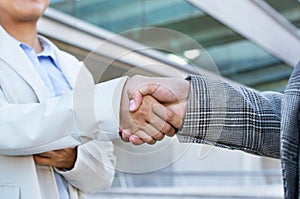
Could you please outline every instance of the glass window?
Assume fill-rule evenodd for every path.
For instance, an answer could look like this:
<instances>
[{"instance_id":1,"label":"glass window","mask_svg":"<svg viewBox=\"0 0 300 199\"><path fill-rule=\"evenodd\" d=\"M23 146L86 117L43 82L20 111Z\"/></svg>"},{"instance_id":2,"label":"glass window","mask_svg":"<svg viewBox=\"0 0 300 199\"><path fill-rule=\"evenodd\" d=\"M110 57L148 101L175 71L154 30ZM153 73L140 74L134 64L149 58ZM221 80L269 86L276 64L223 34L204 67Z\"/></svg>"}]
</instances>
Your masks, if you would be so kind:
<instances>
[{"instance_id":1,"label":"glass window","mask_svg":"<svg viewBox=\"0 0 300 199\"><path fill-rule=\"evenodd\" d=\"M249 41L192 5L185 1L179 0L162 1L160 0L93 0L75 1L62 0L50 2L52 7L100 27L115 33L120 33L129 38L143 43L142 35L139 28L148 27L157 27L166 28L177 31L190 37L198 42L208 53L216 64L220 73L224 76L235 81L260 90L266 90L283 91L292 69L275 57L271 55L263 49ZM175 56L179 57L191 62L196 59L201 49L189 49L183 41L170 38L169 39L154 37L152 43L158 43L163 48L172 49L172 52L176 52ZM297 9L300 3L288 4L278 1L268 1L274 6L279 8L284 14L286 10ZM300 12L290 12L285 15L292 15ZM173 56L167 56L171 59L175 57ZM148 38L146 42L150 42Z\"/></svg>"},{"instance_id":2,"label":"glass window","mask_svg":"<svg viewBox=\"0 0 300 199\"><path fill-rule=\"evenodd\" d=\"M50 2L52 7L102 28L124 36L135 41L157 44L162 52L166 53L166 57L184 65L187 61L197 64L197 59L204 49L216 64L221 75L238 82L259 90L283 91L285 87L292 68L287 65L263 49L187 2L182 0L76 0L58 0ZM260 188L271 195L274 190L280 190L281 186L280 163L274 160L249 157L244 154L214 150L212 155L199 160L200 150L197 146L184 157L165 168L155 172L135 174L118 171L114 183L114 187L137 188L136 192L122 192L115 198L139 198L146 187L156 192L148 197L155 198L196 198L185 194L198 190L198 187L214 187L215 192L225 190L224 193L229 190L233 192L244 191L250 195ZM166 38L160 35L148 35L145 41L142 29L145 27L156 27L168 29L186 35L200 44L204 48L191 48L186 42L175 37ZM284 13L283 7L288 7L285 2L269 0L270 4ZM177 188L160 192L159 188L172 186ZM196 189L180 193L181 188L187 189L192 187ZM230 198L226 193L223 197ZM207 69L204 65L198 66ZM178 144L179 149L183 144ZM254 164L249 167L250 162Z\"/></svg>"}]
</instances>

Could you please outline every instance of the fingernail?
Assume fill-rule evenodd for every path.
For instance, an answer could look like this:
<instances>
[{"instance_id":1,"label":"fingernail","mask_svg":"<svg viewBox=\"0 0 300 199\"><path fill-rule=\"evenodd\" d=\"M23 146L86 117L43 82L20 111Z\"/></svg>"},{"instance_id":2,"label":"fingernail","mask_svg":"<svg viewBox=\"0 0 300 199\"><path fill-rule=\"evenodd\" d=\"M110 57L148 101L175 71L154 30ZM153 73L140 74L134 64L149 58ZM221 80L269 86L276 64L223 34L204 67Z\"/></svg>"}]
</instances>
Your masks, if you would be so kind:
<instances>
[{"instance_id":1,"label":"fingernail","mask_svg":"<svg viewBox=\"0 0 300 199\"><path fill-rule=\"evenodd\" d=\"M128 136L126 134L122 133L121 136L123 140L123 141L128 139Z\"/></svg>"},{"instance_id":2,"label":"fingernail","mask_svg":"<svg viewBox=\"0 0 300 199\"><path fill-rule=\"evenodd\" d=\"M129 138L129 140L132 144L136 145L140 145L144 143L139 137L135 135L131 135Z\"/></svg>"},{"instance_id":3,"label":"fingernail","mask_svg":"<svg viewBox=\"0 0 300 199\"><path fill-rule=\"evenodd\" d=\"M129 102L129 111L134 111L135 109L135 102L132 98Z\"/></svg>"},{"instance_id":4,"label":"fingernail","mask_svg":"<svg viewBox=\"0 0 300 199\"><path fill-rule=\"evenodd\" d=\"M128 137L131 136L131 132L127 129L123 129L122 132L124 134Z\"/></svg>"}]
</instances>

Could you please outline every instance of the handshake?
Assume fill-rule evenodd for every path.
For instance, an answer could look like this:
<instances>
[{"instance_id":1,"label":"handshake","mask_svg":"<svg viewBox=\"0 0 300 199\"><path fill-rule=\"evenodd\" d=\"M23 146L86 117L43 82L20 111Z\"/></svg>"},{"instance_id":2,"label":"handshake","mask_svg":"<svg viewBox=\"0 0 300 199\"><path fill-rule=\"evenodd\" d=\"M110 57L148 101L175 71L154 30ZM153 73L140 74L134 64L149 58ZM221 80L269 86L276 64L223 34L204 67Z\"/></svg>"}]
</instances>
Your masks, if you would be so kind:
<instances>
[{"instance_id":1,"label":"handshake","mask_svg":"<svg viewBox=\"0 0 300 199\"><path fill-rule=\"evenodd\" d=\"M158 78L139 76L135 76L129 79L128 79L124 87L122 95L120 111L120 135L123 141L132 143L136 145L139 145L144 143L153 144L163 139L165 135L170 136L174 136L177 130L182 126L184 117L187 110L187 101L189 93L190 83L186 80L178 78Z\"/></svg>"}]
</instances>

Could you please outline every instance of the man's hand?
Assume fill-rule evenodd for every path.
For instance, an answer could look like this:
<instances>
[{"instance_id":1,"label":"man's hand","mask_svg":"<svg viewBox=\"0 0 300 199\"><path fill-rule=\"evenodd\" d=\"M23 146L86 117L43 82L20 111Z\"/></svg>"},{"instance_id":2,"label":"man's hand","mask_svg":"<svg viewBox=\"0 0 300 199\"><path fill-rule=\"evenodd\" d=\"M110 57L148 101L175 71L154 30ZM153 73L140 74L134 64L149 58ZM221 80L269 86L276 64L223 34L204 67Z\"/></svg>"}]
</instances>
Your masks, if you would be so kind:
<instances>
[{"instance_id":1,"label":"man's hand","mask_svg":"<svg viewBox=\"0 0 300 199\"><path fill-rule=\"evenodd\" d=\"M135 137L138 138L138 143L134 144L141 144L145 142L149 144L153 144L157 141L163 139L164 135L173 136L175 133L175 128L165 121L167 120L174 121L174 123L180 122L180 118L175 114L167 108L162 105L149 95L143 98L143 102L137 111L131 113L129 110L129 100L127 92L123 92L121 103L120 120L120 129L123 130L124 134L122 137L124 141L130 141L128 136L126 134L127 132L136 135L132 139ZM127 88L125 85L125 90Z\"/></svg>"},{"instance_id":2,"label":"man's hand","mask_svg":"<svg viewBox=\"0 0 300 199\"><path fill-rule=\"evenodd\" d=\"M77 158L77 147L72 147L74 148L69 148L58 150L51 151L42 153L40 154L33 155L34 159L36 163L42 165L46 165L55 167L59 169L67 169L69 170L73 168Z\"/></svg>"},{"instance_id":3,"label":"man's hand","mask_svg":"<svg viewBox=\"0 0 300 199\"><path fill-rule=\"evenodd\" d=\"M142 103L142 97L148 95L153 96L156 100L165 105L171 105L181 103L182 107L173 107L173 109L179 116L183 116L186 111L187 105L186 103L189 95L189 91L190 85L189 81L178 78L157 77L159 78L140 76L135 76L128 80L128 86L127 90L130 101L130 111L136 111Z\"/></svg>"},{"instance_id":4,"label":"man's hand","mask_svg":"<svg viewBox=\"0 0 300 199\"><path fill-rule=\"evenodd\" d=\"M187 101L190 85L188 81L177 78L154 78L139 76L135 76L127 81L123 94L127 90L127 96L122 96L130 99L131 122L135 123L144 119L146 119L138 113L142 110L151 110L151 113L148 111L148 115L154 115L164 122L163 127L159 128L161 125L161 120L159 125L155 125L155 120L146 120L150 125L154 125L160 133L153 134L151 130L143 131L155 140L160 140L161 134L164 134L169 136L173 136L177 129L181 127L187 107ZM142 144L145 140L140 137L140 135L135 133L137 129L129 128L123 125L122 134L122 139L125 141L129 141L137 145ZM151 96L155 98L155 102L151 105L144 100L154 99L149 97ZM159 139L157 139L152 135L159 135ZM125 104L129 101L121 99ZM139 115L136 117L133 115Z\"/></svg>"}]
</instances>

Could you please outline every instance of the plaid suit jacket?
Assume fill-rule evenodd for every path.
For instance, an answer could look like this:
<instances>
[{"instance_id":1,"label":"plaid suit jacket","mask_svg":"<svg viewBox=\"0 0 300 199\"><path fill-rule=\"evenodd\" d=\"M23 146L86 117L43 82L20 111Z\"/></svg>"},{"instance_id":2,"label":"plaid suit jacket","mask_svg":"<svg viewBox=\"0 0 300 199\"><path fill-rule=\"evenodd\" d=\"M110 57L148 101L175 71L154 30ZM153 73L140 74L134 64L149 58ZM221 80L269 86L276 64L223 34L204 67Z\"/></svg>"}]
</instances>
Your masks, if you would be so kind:
<instances>
[{"instance_id":1,"label":"plaid suit jacket","mask_svg":"<svg viewBox=\"0 0 300 199\"><path fill-rule=\"evenodd\" d=\"M289 199L300 198L299 193L299 131L300 81L300 65L298 64L290 78L288 85L284 94L273 92L258 92L252 89L218 80L202 76L198 76L190 75L187 79L191 81L191 88L188 103L188 110L185 116L183 125L177 135L181 142L187 142L211 144L230 149L236 149L258 155L276 158L281 158L285 194L285 198Z\"/></svg>"}]
</instances>

